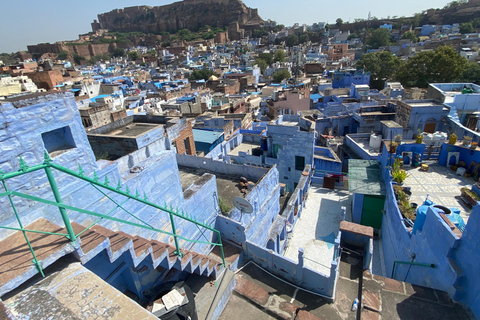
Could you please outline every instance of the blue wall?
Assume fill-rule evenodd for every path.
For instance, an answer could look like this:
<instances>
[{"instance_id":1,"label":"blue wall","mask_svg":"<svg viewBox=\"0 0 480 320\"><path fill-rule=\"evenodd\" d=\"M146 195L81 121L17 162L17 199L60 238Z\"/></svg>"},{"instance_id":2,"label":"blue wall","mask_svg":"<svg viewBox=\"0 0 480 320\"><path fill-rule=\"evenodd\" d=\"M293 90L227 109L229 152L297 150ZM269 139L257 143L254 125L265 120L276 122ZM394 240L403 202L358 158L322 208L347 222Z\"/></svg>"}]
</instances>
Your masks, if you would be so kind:
<instances>
[{"instance_id":1,"label":"blue wall","mask_svg":"<svg viewBox=\"0 0 480 320\"><path fill-rule=\"evenodd\" d=\"M441 148L441 149L438 161L441 166L446 166L447 158L449 152L459 152L460 154L459 161L464 161L468 167L472 161L480 162L480 150L471 150L470 148L447 144L449 143L444 143Z\"/></svg>"},{"instance_id":2,"label":"blue wall","mask_svg":"<svg viewBox=\"0 0 480 320\"><path fill-rule=\"evenodd\" d=\"M385 210L382 221L382 243L387 275L391 275L395 261L412 261L412 254L416 254L413 262L431 264L435 264L435 268L397 264L394 275L395 279L433 288L445 291L455 300L466 303L479 318L480 314L480 289L477 284L480 283L480 274L477 269L480 264L480 206L475 206L470 216L464 232L461 238L457 237L439 215L433 209L428 209L423 230L413 234L405 226L395 198L388 165L388 156L385 147L381 157L383 174L387 191ZM444 144L441 149L447 148L448 144Z\"/></svg>"}]
</instances>

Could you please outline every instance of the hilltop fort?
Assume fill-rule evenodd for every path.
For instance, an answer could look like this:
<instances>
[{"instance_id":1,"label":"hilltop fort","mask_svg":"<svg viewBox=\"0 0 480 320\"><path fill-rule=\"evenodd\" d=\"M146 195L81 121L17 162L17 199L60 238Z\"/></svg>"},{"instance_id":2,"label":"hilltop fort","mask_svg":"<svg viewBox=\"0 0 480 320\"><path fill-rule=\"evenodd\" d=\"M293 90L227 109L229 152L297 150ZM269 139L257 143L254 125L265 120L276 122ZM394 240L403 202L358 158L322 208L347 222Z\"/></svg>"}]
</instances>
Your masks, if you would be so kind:
<instances>
[{"instance_id":1,"label":"hilltop fort","mask_svg":"<svg viewBox=\"0 0 480 320\"><path fill-rule=\"evenodd\" d=\"M117 9L104 13L98 15L98 22L95 21L92 25L93 31L97 29L108 29L109 31L126 32L142 32L146 33L175 32L182 29L196 30L207 25L222 28L229 27L229 34L234 39L243 35L243 33L253 29L261 25L263 21L258 14L258 10L247 7L241 0L184 0L169 5L152 7L148 6L137 6L121 9ZM235 35L235 31L240 34Z\"/></svg>"}]
</instances>

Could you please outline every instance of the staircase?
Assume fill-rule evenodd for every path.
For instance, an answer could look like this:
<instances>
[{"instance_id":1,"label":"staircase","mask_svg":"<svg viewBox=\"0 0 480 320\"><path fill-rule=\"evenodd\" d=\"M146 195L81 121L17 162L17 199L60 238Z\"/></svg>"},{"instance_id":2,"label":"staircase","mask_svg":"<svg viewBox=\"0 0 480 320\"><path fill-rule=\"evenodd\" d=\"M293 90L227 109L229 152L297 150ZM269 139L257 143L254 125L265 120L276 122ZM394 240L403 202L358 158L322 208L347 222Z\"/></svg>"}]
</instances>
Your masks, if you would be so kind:
<instances>
[{"instance_id":1,"label":"staircase","mask_svg":"<svg viewBox=\"0 0 480 320\"><path fill-rule=\"evenodd\" d=\"M169 244L154 240L150 240L139 236L133 236L120 231L113 231L96 224L95 226L81 234L76 242L72 243L64 236L28 232L28 236L37 258L43 269L50 265L65 255L72 253L81 263L85 264L104 250L107 252L110 262L117 260L122 254L128 251L135 267L146 258L150 256L155 268L159 266L169 269L175 269L204 276L216 278L225 270L221 262L211 257L187 250L181 249L182 257L175 254L175 247ZM32 256L22 232L16 232L0 242L0 297L14 289L38 273L38 269L32 262ZM58 233L66 233L66 229L42 218L29 225L24 229ZM72 226L76 234L85 229L82 225L72 222Z\"/></svg>"}]
</instances>

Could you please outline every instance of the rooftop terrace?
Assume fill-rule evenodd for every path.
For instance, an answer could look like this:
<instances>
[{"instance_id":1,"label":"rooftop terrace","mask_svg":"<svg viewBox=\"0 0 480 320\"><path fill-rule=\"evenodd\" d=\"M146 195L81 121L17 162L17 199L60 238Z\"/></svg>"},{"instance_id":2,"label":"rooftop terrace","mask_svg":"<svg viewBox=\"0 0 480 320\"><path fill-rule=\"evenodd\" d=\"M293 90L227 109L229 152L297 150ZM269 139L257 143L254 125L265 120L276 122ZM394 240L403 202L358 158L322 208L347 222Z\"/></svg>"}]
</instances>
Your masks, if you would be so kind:
<instances>
[{"instance_id":1,"label":"rooftop terrace","mask_svg":"<svg viewBox=\"0 0 480 320\"><path fill-rule=\"evenodd\" d=\"M324 274L330 274L330 267L334 257L334 242L338 235L342 212L341 207L347 207L346 221L351 221L351 199L349 191L339 191L322 188L320 185L312 184L305 206L300 217L294 226L293 235L289 241L285 256L294 261L298 261L298 248L304 248L305 266Z\"/></svg>"},{"instance_id":2,"label":"rooftop terrace","mask_svg":"<svg viewBox=\"0 0 480 320\"><path fill-rule=\"evenodd\" d=\"M404 186L411 187L412 196L410 198L411 202L416 203L420 206L425 200L427 196L434 204L444 206L448 208L456 207L460 210L460 214L466 224L471 212L471 211L460 198L461 191L459 190L463 187L471 188L474 183L473 178L468 178L456 175L449 167L442 166L437 163L431 163L427 172L419 170L421 168L404 167L409 175L404 182Z\"/></svg>"},{"instance_id":3,"label":"rooftop terrace","mask_svg":"<svg viewBox=\"0 0 480 320\"><path fill-rule=\"evenodd\" d=\"M180 176L183 191L184 191L205 173L209 173L216 176L217 191L220 198L224 199L226 203L230 205L233 203L233 199L238 196L243 197L241 190L238 186L240 175L228 175L210 171L200 168L187 167L183 166L179 166ZM252 182L257 183L257 180Z\"/></svg>"}]
</instances>

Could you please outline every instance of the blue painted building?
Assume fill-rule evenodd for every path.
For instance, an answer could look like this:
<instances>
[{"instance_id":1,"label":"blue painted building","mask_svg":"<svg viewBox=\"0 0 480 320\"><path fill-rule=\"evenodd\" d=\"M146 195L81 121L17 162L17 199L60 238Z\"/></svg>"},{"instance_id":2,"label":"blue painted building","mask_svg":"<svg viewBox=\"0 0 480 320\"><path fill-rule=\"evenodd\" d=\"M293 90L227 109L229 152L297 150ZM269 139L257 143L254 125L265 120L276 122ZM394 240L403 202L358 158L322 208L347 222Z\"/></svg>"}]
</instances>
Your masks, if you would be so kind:
<instances>
[{"instance_id":1,"label":"blue painted building","mask_svg":"<svg viewBox=\"0 0 480 320\"><path fill-rule=\"evenodd\" d=\"M384 144L381 156L382 171L386 190L385 213L382 219L382 242L386 268L391 277L400 280L445 291L455 300L466 304L476 316L480 316L480 288L476 285L480 279L476 266L480 265L480 205L474 206L465 229L463 233L455 233L437 211L431 208L427 209L422 228L414 233L406 225L398 207L393 188L392 179L390 173L390 166L393 158ZM440 164L445 163L448 153L453 151L447 149L453 147L445 143L440 155ZM413 262L421 264L413 266Z\"/></svg>"},{"instance_id":2,"label":"blue painted building","mask_svg":"<svg viewBox=\"0 0 480 320\"><path fill-rule=\"evenodd\" d=\"M370 73L362 70L350 69L341 69L335 71L333 75L332 82L332 86L334 89L339 88L350 88L351 84L366 85L370 85Z\"/></svg>"},{"instance_id":3,"label":"blue painted building","mask_svg":"<svg viewBox=\"0 0 480 320\"><path fill-rule=\"evenodd\" d=\"M211 151L224 140L224 134L223 130L216 130L196 129L192 129L195 143L195 147L198 152L202 152L206 155Z\"/></svg>"}]
</instances>

